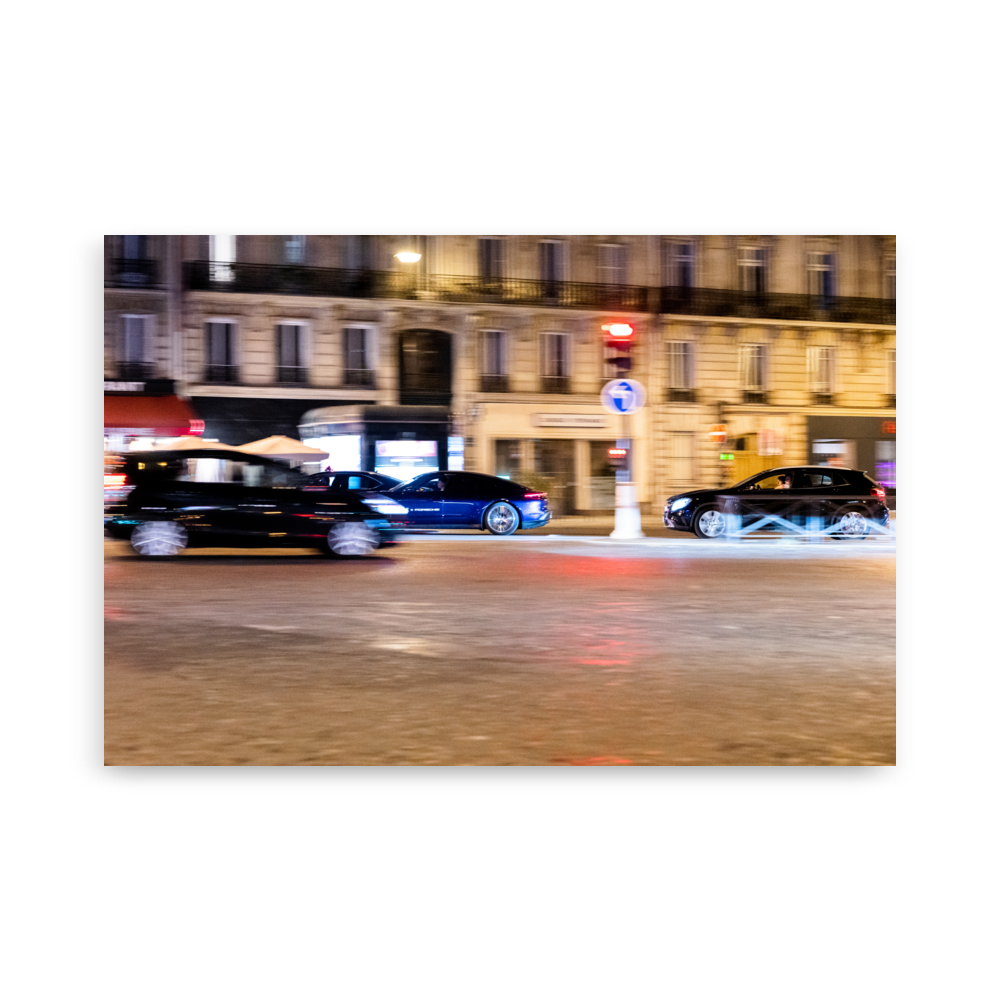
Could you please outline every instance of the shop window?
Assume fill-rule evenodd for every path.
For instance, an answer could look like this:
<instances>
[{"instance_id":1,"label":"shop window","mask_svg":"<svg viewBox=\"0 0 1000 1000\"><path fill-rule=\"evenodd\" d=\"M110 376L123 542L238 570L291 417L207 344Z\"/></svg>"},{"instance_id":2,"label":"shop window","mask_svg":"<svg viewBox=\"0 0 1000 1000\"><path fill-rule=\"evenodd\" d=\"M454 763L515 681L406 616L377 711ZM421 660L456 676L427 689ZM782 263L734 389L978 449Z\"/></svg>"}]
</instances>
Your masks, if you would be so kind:
<instances>
[{"instance_id":1,"label":"shop window","mask_svg":"<svg viewBox=\"0 0 1000 1000\"><path fill-rule=\"evenodd\" d=\"M686 484L694 481L695 473L695 436L693 432L679 431L668 433L668 479L673 484Z\"/></svg>"},{"instance_id":2,"label":"shop window","mask_svg":"<svg viewBox=\"0 0 1000 1000\"><path fill-rule=\"evenodd\" d=\"M286 236L284 239L283 253L284 263L301 265L306 263L306 236L302 235L296 236Z\"/></svg>"},{"instance_id":3,"label":"shop window","mask_svg":"<svg viewBox=\"0 0 1000 1000\"><path fill-rule=\"evenodd\" d=\"M494 443L494 463L495 475L502 478L517 480L518 475L524 467L523 460L523 442L518 440L497 439Z\"/></svg>"}]
</instances>

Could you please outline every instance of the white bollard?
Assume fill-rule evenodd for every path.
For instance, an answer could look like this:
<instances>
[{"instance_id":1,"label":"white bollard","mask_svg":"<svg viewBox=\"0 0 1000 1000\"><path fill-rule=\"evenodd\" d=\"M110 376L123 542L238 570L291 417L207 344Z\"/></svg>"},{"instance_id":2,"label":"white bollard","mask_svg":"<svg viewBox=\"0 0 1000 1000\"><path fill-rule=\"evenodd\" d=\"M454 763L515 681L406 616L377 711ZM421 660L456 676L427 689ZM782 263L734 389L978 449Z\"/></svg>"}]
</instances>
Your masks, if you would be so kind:
<instances>
[{"instance_id":1,"label":"white bollard","mask_svg":"<svg viewBox=\"0 0 1000 1000\"><path fill-rule=\"evenodd\" d=\"M617 539L637 539L645 537L641 529L641 517L635 493L635 483L616 483L615 527L610 537Z\"/></svg>"}]
</instances>

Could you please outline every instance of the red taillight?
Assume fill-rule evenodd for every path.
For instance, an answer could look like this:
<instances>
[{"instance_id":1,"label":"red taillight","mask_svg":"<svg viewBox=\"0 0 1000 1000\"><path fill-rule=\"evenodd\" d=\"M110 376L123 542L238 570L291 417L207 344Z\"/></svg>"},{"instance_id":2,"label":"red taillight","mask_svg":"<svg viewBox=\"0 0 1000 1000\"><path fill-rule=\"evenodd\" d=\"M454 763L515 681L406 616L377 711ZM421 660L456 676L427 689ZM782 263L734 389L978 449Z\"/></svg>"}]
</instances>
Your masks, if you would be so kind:
<instances>
[{"instance_id":1,"label":"red taillight","mask_svg":"<svg viewBox=\"0 0 1000 1000\"><path fill-rule=\"evenodd\" d=\"M126 485L127 479L126 475L114 475L104 474L104 482L105 488L120 488Z\"/></svg>"},{"instance_id":2,"label":"red taillight","mask_svg":"<svg viewBox=\"0 0 1000 1000\"><path fill-rule=\"evenodd\" d=\"M542 492L540 493L532 493L524 494L523 499L543 499L547 497L547 493Z\"/></svg>"},{"instance_id":3,"label":"red taillight","mask_svg":"<svg viewBox=\"0 0 1000 1000\"><path fill-rule=\"evenodd\" d=\"M884 499L886 494L884 489L876 487L870 488L870 495L879 497Z\"/></svg>"}]
</instances>

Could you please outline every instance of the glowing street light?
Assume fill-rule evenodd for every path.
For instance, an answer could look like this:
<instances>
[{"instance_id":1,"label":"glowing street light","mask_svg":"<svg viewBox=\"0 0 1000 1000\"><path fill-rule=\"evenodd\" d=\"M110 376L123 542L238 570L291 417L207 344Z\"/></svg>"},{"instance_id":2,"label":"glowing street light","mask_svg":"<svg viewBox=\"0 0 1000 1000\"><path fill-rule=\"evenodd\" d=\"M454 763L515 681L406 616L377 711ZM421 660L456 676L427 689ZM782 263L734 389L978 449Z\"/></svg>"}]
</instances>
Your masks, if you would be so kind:
<instances>
[{"instance_id":1,"label":"glowing street light","mask_svg":"<svg viewBox=\"0 0 1000 1000\"><path fill-rule=\"evenodd\" d=\"M421 259L421 254L413 252L400 252L395 255L395 257L404 263L415 263Z\"/></svg>"}]
</instances>

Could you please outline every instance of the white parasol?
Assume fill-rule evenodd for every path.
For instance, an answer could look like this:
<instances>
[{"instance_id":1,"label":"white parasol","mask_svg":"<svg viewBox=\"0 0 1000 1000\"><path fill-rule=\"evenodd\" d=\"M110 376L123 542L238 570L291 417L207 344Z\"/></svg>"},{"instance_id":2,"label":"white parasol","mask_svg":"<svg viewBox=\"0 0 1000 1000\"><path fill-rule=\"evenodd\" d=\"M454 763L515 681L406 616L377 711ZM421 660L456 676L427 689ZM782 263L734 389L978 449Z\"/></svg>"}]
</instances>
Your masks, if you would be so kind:
<instances>
[{"instance_id":1,"label":"white parasol","mask_svg":"<svg viewBox=\"0 0 1000 1000\"><path fill-rule=\"evenodd\" d=\"M196 436L186 435L177 438L160 442L152 446L149 450L164 450L175 451L198 450L218 450L239 452L244 449L211 440L205 440Z\"/></svg>"},{"instance_id":2,"label":"white parasol","mask_svg":"<svg viewBox=\"0 0 1000 1000\"><path fill-rule=\"evenodd\" d=\"M281 459L291 462L319 462L329 457L329 453L306 445L298 440L280 435L275 435L240 446L241 451L274 459Z\"/></svg>"}]
</instances>

